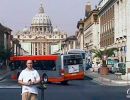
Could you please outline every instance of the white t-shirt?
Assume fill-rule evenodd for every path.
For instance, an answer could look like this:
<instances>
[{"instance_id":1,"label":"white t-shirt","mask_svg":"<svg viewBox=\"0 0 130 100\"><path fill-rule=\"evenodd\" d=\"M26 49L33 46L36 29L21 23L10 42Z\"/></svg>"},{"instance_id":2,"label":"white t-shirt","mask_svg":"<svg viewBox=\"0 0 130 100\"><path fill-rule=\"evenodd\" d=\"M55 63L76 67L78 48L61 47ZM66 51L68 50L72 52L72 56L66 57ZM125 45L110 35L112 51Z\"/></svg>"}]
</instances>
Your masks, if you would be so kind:
<instances>
[{"instance_id":1,"label":"white t-shirt","mask_svg":"<svg viewBox=\"0 0 130 100\"><path fill-rule=\"evenodd\" d=\"M20 80L26 83L29 83L27 82L31 79L32 82L35 82L37 79L37 81L41 79L40 78L39 74L36 70L32 69L34 70L30 70L26 68L26 69L23 70L20 74L18 80ZM28 92L36 94L38 94L38 90L36 86L35 85L27 86L23 85L22 88L22 93Z\"/></svg>"}]
</instances>

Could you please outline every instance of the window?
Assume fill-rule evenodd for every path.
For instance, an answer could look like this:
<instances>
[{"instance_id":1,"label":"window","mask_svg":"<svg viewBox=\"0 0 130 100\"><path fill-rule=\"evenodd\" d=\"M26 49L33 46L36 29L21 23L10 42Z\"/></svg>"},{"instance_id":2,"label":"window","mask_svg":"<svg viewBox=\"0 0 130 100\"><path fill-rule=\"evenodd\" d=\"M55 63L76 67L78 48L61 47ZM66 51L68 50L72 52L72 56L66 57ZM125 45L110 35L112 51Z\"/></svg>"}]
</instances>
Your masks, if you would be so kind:
<instances>
[{"instance_id":1,"label":"window","mask_svg":"<svg viewBox=\"0 0 130 100\"><path fill-rule=\"evenodd\" d=\"M40 28L40 31L42 31L42 28Z\"/></svg>"},{"instance_id":2,"label":"window","mask_svg":"<svg viewBox=\"0 0 130 100\"><path fill-rule=\"evenodd\" d=\"M37 70L56 70L56 65L55 61L48 60L44 61L39 60L41 61L36 61L36 59L33 63L33 68ZM9 64L9 65L12 70L17 69L21 69L22 70L26 68L26 61L16 61Z\"/></svg>"},{"instance_id":3,"label":"window","mask_svg":"<svg viewBox=\"0 0 130 100\"><path fill-rule=\"evenodd\" d=\"M63 35L61 35L61 38L63 38Z\"/></svg>"},{"instance_id":4,"label":"window","mask_svg":"<svg viewBox=\"0 0 130 100\"><path fill-rule=\"evenodd\" d=\"M48 60L44 60L46 61L34 61L34 68L37 70L56 70L56 62L54 61Z\"/></svg>"},{"instance_id":5,"label":"window","mask_svg":"<svg viewBox=\"0 0 130 100\"><path fill-rule=\"evenodd\" d=\"M83 60L81 56L79 55L72 55L70 56L64 57L64 65L71 65L82 64L83 62Z\"/></svg>"},{"instance_id":6,"label":"window","mask_svg":"<svg viewBox=\"0 0 130 100\"><path fill-rule=\"evenodd\" d=\"M50 36L49 34L49 38L52 38L51 34Z\"/></svg>"}]
</instances>

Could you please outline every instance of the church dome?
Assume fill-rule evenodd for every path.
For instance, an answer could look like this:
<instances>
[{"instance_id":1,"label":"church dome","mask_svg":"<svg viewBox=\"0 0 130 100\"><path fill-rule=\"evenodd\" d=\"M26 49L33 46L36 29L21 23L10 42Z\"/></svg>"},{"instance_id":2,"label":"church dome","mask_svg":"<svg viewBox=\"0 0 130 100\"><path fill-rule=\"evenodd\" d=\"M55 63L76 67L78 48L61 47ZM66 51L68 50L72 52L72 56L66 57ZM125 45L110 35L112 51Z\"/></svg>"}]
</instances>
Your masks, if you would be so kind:
<instances>
[{"instance_id":1,"label":"church dome","mask_svg":"<svg viewBox=\"0 0 130 100\"><path fill-rule=\"evenodd\" d=\"M55 33L61 32L60 31L56 26L53 30L54 34Z\"/></svg>"},{"instance_id":2,"label":"church dome","mask_svg":"<svg viewBox=\"0 0 130 100\"><path fill-rule=\"evenodd\" d=\"M44 11L44 7L43 9L42 3L39 9L39 11L35 16L35 18L34 16L32 20L31 29L32 33L41 33L39 34L44 33L52 33L53 28L51 22L50 17L49 19L49 15L48 17Z\"/></svg>"},{"instance_id":3,"label":"church dome","mask_svg":"<svg viewBox=\"0 0 130 100\"><path fill-rule=\"evenodd\" d=\"M39 9L39 13L34 16L36 17L33 17L32 21L32 25L36 25L39 24L44 26L51 25L51 21L49 17L49 15L48 17L44 11L44 9L41 4L41 7Z\"/></svg>"},{"instance_id":4,"label":"church dome","mask_svg":"<svg viewBox=\"0 0 130 100\"><path fill-rule=\"evenodd\" d=\"M27 27L23 28L22 32L23 31L24 32L28 32L29 30Z\"/></svg>"}]
</instances>

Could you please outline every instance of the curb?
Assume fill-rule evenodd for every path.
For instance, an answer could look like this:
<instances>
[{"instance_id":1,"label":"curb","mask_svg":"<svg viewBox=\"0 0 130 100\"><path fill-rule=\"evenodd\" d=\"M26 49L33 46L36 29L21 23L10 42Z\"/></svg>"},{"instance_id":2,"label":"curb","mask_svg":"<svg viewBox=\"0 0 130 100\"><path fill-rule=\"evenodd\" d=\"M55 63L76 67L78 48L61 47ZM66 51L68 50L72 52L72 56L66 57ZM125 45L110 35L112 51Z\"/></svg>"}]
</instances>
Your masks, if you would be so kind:
<instances>
[{"instance_id":1,"label":"curb","mask_svg":"<svg viewBox=\"0 0 130 100\"><path fill-rule=\"evenodd\" d=\"M3 85L4 86L0 86L0 89L5 88L3 89L8 88L13 88L11 89L15 88L19 88L18 89L22 87L20 86L15 85L17 86L15 86L11 85L13 86L9 86Z\"/></svg>"},{"instance_id":2,"label":"curb","mask_svg":"<svg viewBox=\"0 0 130 100\"><path fill-rule=\"evenodd\" d=\"M115 80L111 80L112 83L121 84L126 84L126 85L130 84L130 81L121 81Z\"/></svg>"},{"instance_id":3,"label":"curb","mask_svg":"<svg viewBox=\"0 0 130 100\"><path fill-rule=\"evenodd\" d=\"M106 78L99 76L101 77L96 77L92 75L84 75L87 77L93 78L91 79L96 83L103 85L112 86L125 86L130 85L130 81L127 81L123 80L125 81L121 80L114 80Z\"/></svg>"},{"instance_id":4,"label":"curb","mask_svg":"<svg viewBox=\"0 0 130 100\"><path fill-rule=\"evenodd\" d=\"M93 79L93 83L94 82L101 85L108 86L127 86L127 84L117 84L105 81L102 81L102 82L97 79Z\"/></svg>"},{"instance_id":5,"label":"curb","mask_svg":"<svg viewBox=\"0 0 130 100\"><path fill-rule=\"evenodd\" d=\"M95 83L95 80L97 84L98 83L102 85L115 86L126 86L130 84L130 80L129 82L123 81L113 80L105 78L99 77L100 78L95 78L93 79Z\"/></svg>"},{"instance_id":6,"label":"curb","mask_svg":"<svg viewBox=\"0 0 130 100\"><path fill-rule=\"evenodd\" d=\"M98 77L103 81L111 82L111 79L106 78L102 77Z\"/></svg>"}]
</instances>

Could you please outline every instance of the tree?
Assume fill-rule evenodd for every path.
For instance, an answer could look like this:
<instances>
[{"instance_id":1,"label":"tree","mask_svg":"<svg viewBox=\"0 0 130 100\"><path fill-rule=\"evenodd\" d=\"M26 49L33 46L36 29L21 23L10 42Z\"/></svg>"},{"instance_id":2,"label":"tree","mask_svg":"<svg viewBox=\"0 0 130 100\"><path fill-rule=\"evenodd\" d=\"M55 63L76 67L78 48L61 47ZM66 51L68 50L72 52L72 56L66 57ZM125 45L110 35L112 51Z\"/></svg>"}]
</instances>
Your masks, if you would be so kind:
<instances>
[{"instance_id":1,"label":"tree","mask_svg":"<svg viewBox=\"0 0 130 100\"><path fill-rule=\"evenodd\" d=\"M97 57L102 61L102 65L103 67L107 67L106 61L108 57L110 57L114 55L115 55L115 51L118 51L118 48L108 48L110 49L105 48L104 50L97 49L93 49L92 51L95 55L94 54L94 58Z\"/></svg>"}]
</instances>

